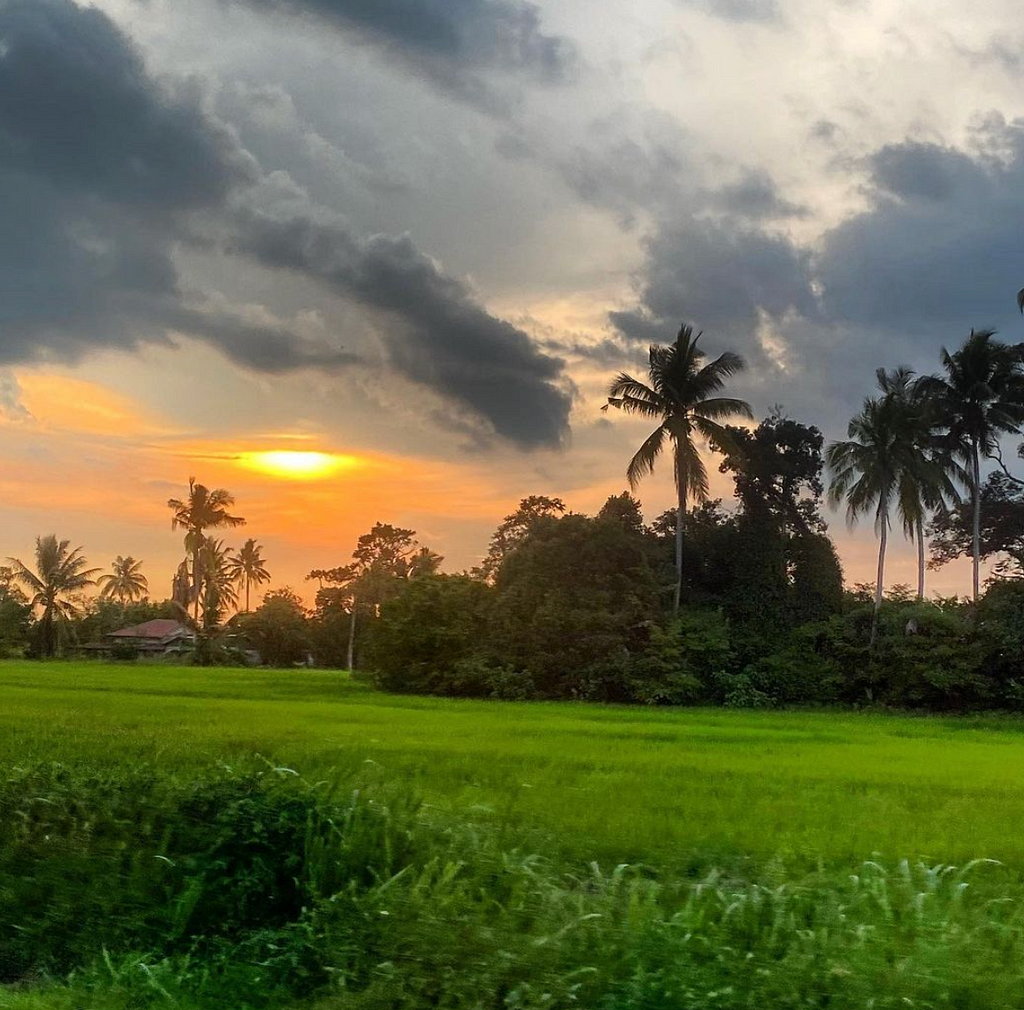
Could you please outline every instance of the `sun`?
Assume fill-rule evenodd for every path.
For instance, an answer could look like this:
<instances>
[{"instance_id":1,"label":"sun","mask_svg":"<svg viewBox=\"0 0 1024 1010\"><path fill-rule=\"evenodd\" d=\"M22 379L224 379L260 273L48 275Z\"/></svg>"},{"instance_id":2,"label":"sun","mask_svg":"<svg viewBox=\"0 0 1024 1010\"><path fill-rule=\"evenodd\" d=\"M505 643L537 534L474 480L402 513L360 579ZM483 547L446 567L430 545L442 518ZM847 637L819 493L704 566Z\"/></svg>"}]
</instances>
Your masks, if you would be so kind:
<instances>
[{"instance_id":1,"label":"sun","mask_svg":"<svg viewBox=\"0 0 1024 1010\"><path fill-rule=\"evenodd\" d=\"M341 470L350 468L355 465L355 457L314 451L271 450L244 452L239 457L240 464L246 468L286 479L309 480L321 479L331 476Z\"/></svg>"}]
</instances>

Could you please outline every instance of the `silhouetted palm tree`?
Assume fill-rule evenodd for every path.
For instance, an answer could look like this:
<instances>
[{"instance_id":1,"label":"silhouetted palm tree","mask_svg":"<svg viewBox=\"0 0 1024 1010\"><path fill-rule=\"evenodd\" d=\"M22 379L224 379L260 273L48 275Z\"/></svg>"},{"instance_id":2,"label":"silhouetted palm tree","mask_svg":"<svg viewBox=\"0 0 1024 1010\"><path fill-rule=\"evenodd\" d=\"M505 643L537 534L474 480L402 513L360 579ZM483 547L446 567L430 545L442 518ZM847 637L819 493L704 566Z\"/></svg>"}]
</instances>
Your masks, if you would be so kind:
<instances>
[{"instance_id":1,"label":"silhouetted palm tree","mask_svg":"<svg viewBox=\"0 0 1024 1010\"><path fill-rule=\"evenodd\" d=\"M416 578L436 573L444 559L442 556L424 546L411 557L408 562L408 577Z\"/></svg>"},{"instance_id":2,"label":"silhouetted palm tree","mask_svg":"<svg viewBox=\"0 0 1024 1010\"><path fill-rule=\"evenodd\" d=\"M893 451L897 475L896 506L906 536L916 543L918 558L918 599L923 601L925 593L925 520L930 513L947 507L948 503L959 499L953 479L962 475L962 470L945 451L937 429L938 417L934 403L909 368L902 366L890 372L880 368L876 373L879 387L889 408L893 427Z\"/></svg>"},{"instance_id":3,"label":"silhouetted palm tree","mask_svg":"<svg viewBox=\"0 0 1024 1010\"><path fill-rule=\"evenodd\" d=\"M141 572L142 562L130 557L118 556L112 564L111 574L102 575L97 583L100 587L100 597L106 599L116 599L122 606L143 598L148 591L148 580Z\"/></svg>"},{"instance_id":4,"label":"silhouetted palm tree","mask_svg":"<svg viewBox=\"0 0 1024 1010\"><path fill-rule=\"evenodd\" d=\"M238 597L236 586L237 580L233 573L229 553L222 540L206 538L200 552L200 562L202 575L203 625L210 628L218 623L225 607L237 607Z\"/></svg>"},{"instance_id":5,"label":"silhouetted palm tree","mask_svg":"<svg viewBox=\"0 0 1024 1010\"><path fill-rule=\"evenodd\" d=\"M751 408L745 401L716 395L723 387L726 379L744 369L744 361L737 355L728 351L704 365L704 353L697 347L700 334L694 337L692 327L683 324L674 343L666 346L651 345L649 352L649 385L621 372L610 384L607 407L611 406L629 413L660 420L660 424L648 437L629 463L626 474L631 488L635 489L642 477L653 471L655 463L668 441L672 444L677 501L675 554L676 566L673 612L678 613L683 581L683 527L689 499L704 501L708 498L707 472L698 450L698 441L704 439L714 448L732 446L731 435L718 420L735 416L752 418Z\"/></svg>"},{"instance_id":6,"label":"silhouetted palm tree","mask_svg":"<svg viewBox=\"0 0 1024 1010\"><path fill-rule=\"evenodd\" d=\"M71 550L69 540L58 541L54 535L36 538L35 572L18 559L9 558L15 577L33 593L30 604L44 608L40 621L41 653L45 656L53 656L57 648L56 623L76 615L78 609L65 597L95 584L94 577L101 569L87 569L81 547Z\"/></svg>"},{"instance_id":7,"label":"silhouetted palm tree","mask_svg":"<svg viewBox=\"0 0 1024 1010\"><path fill-rule=\"evenodd\" d=\"M980 586L981 458L999 458L999 438L1004 434L1020 434L1024 419L1024 344L1009 345L995 339L993 330L972 331L964 344L952 354L943 347L941 356L945 377L927 376L920 379L921 391L931 399L943 420L949 453L964 462L966 482L972 497L972 597L977 602Z\"/></svg>"},{"instance_id":8,"label":"silhouetted palm tree","mask_svg":"<svg viewBox=\"0 0 1024 1010\"><path fill-rule=\"evenodd\" d=\"M262 555L262 548L255 539L249 538L241 549L228 557L228 571L232 580L243 585L245 590L245 609L248 613L250 609L250 589L252 585L260 585L270 581L271 576L266 567L266 562Z\"/></svg>"},{"instance_id":9,"label":"silhouetted palm tree","mask_svg":"<svg viewBox=\"0 0 1024 1010\"><path fill-rule=\"evenodd\" d=\"M864 513L873 512L875 529L879 539L878 561L871 634L872 646L876 636L878 611L882 600L885 558L891 509L899 497L900 449L898 442L900 410L891 398L868 397L865 401L861 412L848 422L848 440L833 443L826 449L826 462L831 474L828 496L831 504L836 506L845 501L849 524L854 525Z\"/></svg>"},{"instance_id":10,"label":"silhouetted palm tree","mask_svg":"<svg viewBox=\"0 0 1024 1010\"><path fill-rule=\"evenodd\" d=\"M200 591L203 585L202 556L206 530L227 527L237 527L245 524L244 518L231 515L228 511L235 503L234 497L225 489L209 489L190 478L188 499L169 499L167 505L173 510L172 529L182 528L186 531L184 542L186 554L192 558L192 576L191 595L194 606L194 618L198 619Z\"/></svg>"}]
</instances>

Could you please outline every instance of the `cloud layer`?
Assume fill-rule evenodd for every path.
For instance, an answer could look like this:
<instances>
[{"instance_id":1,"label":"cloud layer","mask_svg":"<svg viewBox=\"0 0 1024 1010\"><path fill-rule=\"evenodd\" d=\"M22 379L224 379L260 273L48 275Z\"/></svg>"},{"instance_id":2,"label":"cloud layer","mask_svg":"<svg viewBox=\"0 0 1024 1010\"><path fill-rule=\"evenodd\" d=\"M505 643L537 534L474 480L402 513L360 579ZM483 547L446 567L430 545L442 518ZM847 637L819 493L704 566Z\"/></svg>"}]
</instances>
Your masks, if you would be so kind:
<instances>
[{"instance_id":1,"label":"cloud layer","mask_svg":"<svg viewBox=\"0 0 1024 1010\"><path fill-rule=\"evenodd\" d=\"M500 106L502 102L492 78L495 73L548 84L562 82L570 76L575 64L574 46L565 38L543 32L538 6L521 0L241 0L256 10L314 18L358 42L373 46L411 72L457 96L485 106Z\"/></svg>"},{"instance_id":2,"label":"cloud layer","mask_svg":"<svg viewBox=\"0 0 1024 1010\"><path fill-rule=\"evenodd\" d=\"M258 204L269 178L232 132L205 109L196 86L157 84L130 42L104 13L63 0L8 0L0 5L0 219L0 365L26 361L74 361L98 347L130 348L183 334L207 341L246 368L273 374L312 368L336 372L364 359L337 338L276 323L268 313L233 309L213 290L185 290L177 260L193 251L221 248L267 269L299 273L372 310L381 334L387 366L477 422L482 437L491 431L525 448L558 444L566 432L570 398L559 361L534 347L524 333L487 312L463 283L446 275L406 237L357 237L294 188L289 209L270 215Z\"/></svg>"}]
</instances>

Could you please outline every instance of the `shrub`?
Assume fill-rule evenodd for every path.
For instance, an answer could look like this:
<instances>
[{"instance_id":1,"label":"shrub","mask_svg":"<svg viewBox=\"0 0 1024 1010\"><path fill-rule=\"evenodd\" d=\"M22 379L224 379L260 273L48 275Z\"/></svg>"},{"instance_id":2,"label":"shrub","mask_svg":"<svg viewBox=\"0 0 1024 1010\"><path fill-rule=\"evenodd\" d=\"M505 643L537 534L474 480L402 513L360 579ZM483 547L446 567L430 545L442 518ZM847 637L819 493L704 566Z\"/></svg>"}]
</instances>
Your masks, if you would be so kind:
<instances>
[{"instance_id":1,"label":"shrub","mask_svg":"<svg viewBox=\"0 0 1024 1010\"><path fill-rule=\"evenodd\" d=\"M730 667L732 659L729 624L719 611L685 610L665 628L655 625L650 628L648 643L632 663L628 675L627 686L631 699L646 704L694 704L712 698L720 679Z\"/></svg>"},{"instance_id":2,"label":"shrub","mask_svg":"<svg viewBox=\"0 0 1024 1010\"><path fill-rule=\"evenodd\" d=\"M476 679L470 666L458 666L476 658L487 642L487 620L491 604L492 589L483 582L461 575L431 575L410 579L396 596L382 605L379 618L370 626L364 654L365 664L373 670L376 682L386 690L446 694L489 694L486 675ZM480 670L486 665L486 659L479 658Z\"/></svg>"}]
</instances>

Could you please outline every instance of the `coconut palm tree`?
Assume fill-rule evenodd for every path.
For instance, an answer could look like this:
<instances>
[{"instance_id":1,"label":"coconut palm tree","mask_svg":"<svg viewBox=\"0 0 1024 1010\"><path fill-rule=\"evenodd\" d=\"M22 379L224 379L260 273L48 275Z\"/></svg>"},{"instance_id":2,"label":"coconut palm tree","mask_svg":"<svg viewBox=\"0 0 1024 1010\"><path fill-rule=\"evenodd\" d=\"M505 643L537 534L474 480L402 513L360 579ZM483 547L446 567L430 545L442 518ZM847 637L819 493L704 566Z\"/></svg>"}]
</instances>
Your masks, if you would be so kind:
<instances>
[{"instance_id":1,"label":"coconut palm tree","mask_svg":"<svg viewBox=\"0 0 1024 1010\"><path fill-rule=\"evenodd\" d=\"M704 363L705 354L698 347L700 332L695 337L691 326L683 324L674 343L666 346L651 345L649 352L649 384L622 372L610 383L608 404L604 405L660 422L633 456L625 474L633 490L645 474L652 473L656 462L667 444L671 443L677 499L675 550L676 568L673 613L678 613L683 582L683 533L685 516L690 498L700 502L707 500L709 488L706 469L698 449L698 441L705 440L714 448L729 448L733 441L728 431L719 421L728 417L752 418L751 408L745 401L717 395L727 379L745 368L742 358L731 352L725 352L712 361Z\"/></svg>"},{"instance_id":2,"label":"coconut palm tree","mask_svg":"<svg viewBox=\"0 0 1024 1010\"><path fill-rule=\"evenodd\" d=\"M972 596L977 602L980 586L981 458L999 458L999 438L1005 434L1020 434L1024 423L1024 344L1009 345L995 339L993 330L972 331L964 344L954 352L942 349L941 360L946 375L925 377L920 380L922 392L933 401L935 410L943 419L948 452L964 464L966 481L972 500Z\"/></svg>"},{"instance_id":3,"label":"coconut palm tree","mask_svg":"<svg viewBox=\"0 0 1024 1010\"><path fill-rule=\"evenodd\" d=\"M964 473L945 450L938 432L938 419L934 403L909 368L902 366L891 371L880 369L876 372L879 388L889 409L893 426L893 453L897 473L896 508L906 537L916 543L918 567L918 599L923 601L925 593L925 521L929 514L948 507L949 503L959 500L954 481Z\"/></svg>"},{"instance_id":4,"label":"coconut palm tree","mask_svg":"<svg viewBox=\"0 0 1024 1010\"><path fill-rule=\"evenodd\" d=\"M900 409L892 398L868 397L859 413L848 423L848 440L831 443L826 450L826 462L831 475L828 493L829 502L835 507L845 501L849 524L854 526L863 514L872 512L879 543L876 583L871 632L871 645L876 639L878 610L881 604L884 582L884 569L891 509L899 497L900 461L898 439Z\"/></svg>"},{"instance_id":5,"label":"coconut palm tree","mask_svg":"<svg viewBox=\"0 0 1024 1010\"><path fill-rule=\"evenodd\" d=\"M241 549L228 557L228 572L233 581L244 585L245 595L245 611L250 612L250 589L252 585L260 585L270 581L271 576L266 567L266 562L262 555L262 547L255 539L249 538Z\"/></svg>"},{"instance_id":6,"label":"coconut palm tree","mask_svg":"<svg viewBox=\"0 0 1024 1010\"><path fill-rule=\"evenodd\" d=\"M115 599L123 606L143 598L148 591L148 580L141 572L142 561L136 561L132 556L124 557L118 556L111 565L111 573L100 576L97 584L100 586L100 597L104 599Z\"/></svg>"},{"instance_id":7,"label":"coconut palm tree","mask_svg":"<svg viewBox=\"0 0 1024 1010\"><path fill-rule=\"evenodd\" d=\"M237 607L238 595L236 587L237 579L233 573L233 566L229 556L229 550L220 539L205 538L200 553L200 569L202 573L203 622L206 627L217 625L225 607Z\"/></svg>"},{"instance_id":8,"label":"coconut palm tree","mask_svg":"<svg viewBox=\"0 0 1024 1010\"><path fill-rule=\"evenodd\" d=\"M210 489L189 478L189 493L186 499L169 499L167 505L173 512L171 529L185 529L184 543L186 554L192 558L191 589L190 594L194 607L194 618L198 619L200 593L203 585L202 556L206 530L245 525L245 520L227 512L235 503L234 497L225 489Z\"/></svg>"},{"instance_id":9,"label":"coconut palm tree","mask_svg":"<svg viewBox=\"0 0 1024 1010\"><path fill-rule=\"evenodd\" d=\"M66 597L95 584L94 577L101 569L87 569L81 546L72 550L68 540L58 541L54 535L36 538L35 561L35 572L15 557L8 559L14 570L14 577L32 592L31 604L42 608L40 627L42 656L53 656L57 648L57 623L75 616L77 609Z\"/></svg>"},{"instance_id":10,"label":"coconut palm tree","mask_svg":"<svg viewBox=\"0 0 1024 1010\"><path fill-rule=\"evenodd\" d=\"M408 560L408 577L416 578L436 573L444 559L441 555L424 546Z\"/></svg>"}]
</instances>

